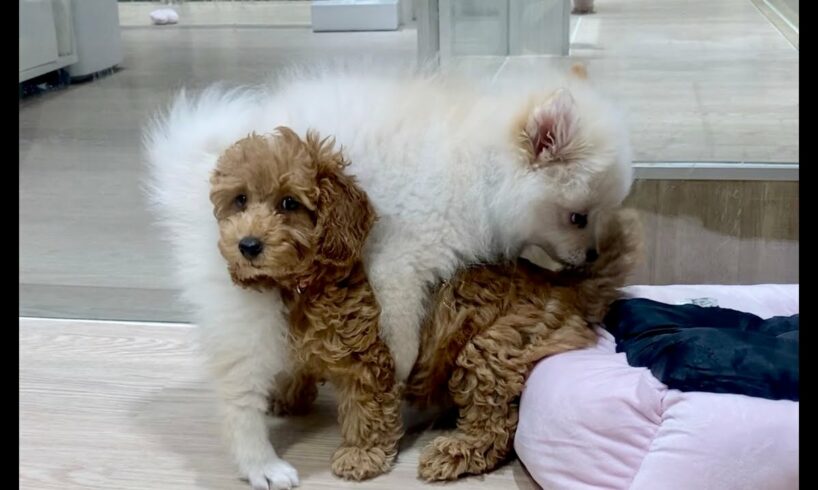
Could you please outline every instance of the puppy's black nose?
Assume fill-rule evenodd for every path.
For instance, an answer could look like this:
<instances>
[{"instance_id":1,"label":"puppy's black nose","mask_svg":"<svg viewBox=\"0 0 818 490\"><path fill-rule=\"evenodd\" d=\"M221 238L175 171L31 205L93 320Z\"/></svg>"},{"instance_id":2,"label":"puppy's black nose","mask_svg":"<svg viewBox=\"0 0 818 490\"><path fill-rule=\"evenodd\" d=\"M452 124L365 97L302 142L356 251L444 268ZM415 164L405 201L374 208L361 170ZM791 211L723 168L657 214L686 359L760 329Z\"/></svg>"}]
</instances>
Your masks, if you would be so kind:
<instances>
[{"instance_id":1,"label":"puppy's black nose","mask_svg":"<svg viewBox=\"0 0 818 490\"><path fill-rule=\"evenodd\" d=\"M590 263L595 261L598 257L598 251L595 249L590 249L586 251L586 262Z\"/></svg>"},{"instance_id":2,"label":"puppy's black nose","mask_svg":"<svg viewBox=\"0 0 818 490\"><path fill-rule=\"evenodd\" d=\"M263 243L258 239L254 237L244 237L239 241L238 247L242 255L247 258L250 259L257 257L261 253L263 249Z\"/></svg>"}]
</instances>

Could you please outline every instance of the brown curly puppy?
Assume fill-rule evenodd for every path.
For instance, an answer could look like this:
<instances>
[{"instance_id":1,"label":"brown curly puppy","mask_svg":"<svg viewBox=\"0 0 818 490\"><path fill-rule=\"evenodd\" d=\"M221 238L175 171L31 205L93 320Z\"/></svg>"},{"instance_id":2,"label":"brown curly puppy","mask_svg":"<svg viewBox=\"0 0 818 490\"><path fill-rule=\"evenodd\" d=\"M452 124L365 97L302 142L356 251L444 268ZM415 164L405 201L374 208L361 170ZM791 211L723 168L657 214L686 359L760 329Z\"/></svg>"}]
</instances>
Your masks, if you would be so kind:
<instances>
[{"instance_id":1,"label":"brown curly puppy","mask_svg":"<svg viewBox=\"0 0 818 490\"><path fill-rule=\"evenodd\" d=\"M603 222L598 234L599 258L585 269L552 273L521 259L513 264L480 266L463 270L438 290L424 330L421 353L406 388L406 398L423 406L444 401L458 409L457 430L452 434L436 438L422 452L419 465L419 475L426 480L451 480L467 474L479 474L492 470L510 454L518 418L518 402L527 376L536 361L546 356L591 345L597 340L591 324L600 322L638 258L641 247L641 227L635 212L622 210Z\"/></svg>"},{"instance_id":2,"label":"brown curly puppy","mask_svg":"<svg viewBox=\"0 0 818 490\"><path fill-rule=\"evenodd\" d=\"M315 398L317 380L327 380L334 384L339 397L339 417L343 442L332 458L332 470L338 476L359 481L389 471L396 455L398 442L402 434L400 411L400 388L396 382L391 354L378 335L379 307L361 264L361 251L375 216L366 195L342 169L347 165L340 151L335 151L333 142L310 131L303 141L291 129L281 127L273 136L250 135L233 145L220 158L211 180L211 196L220 230L219 250L227 261L232 280L243 287L279 291L289 311L291 342L296 367L278 382L270 407L277 413L303 412Z\"/></svg>"}]
</instances>

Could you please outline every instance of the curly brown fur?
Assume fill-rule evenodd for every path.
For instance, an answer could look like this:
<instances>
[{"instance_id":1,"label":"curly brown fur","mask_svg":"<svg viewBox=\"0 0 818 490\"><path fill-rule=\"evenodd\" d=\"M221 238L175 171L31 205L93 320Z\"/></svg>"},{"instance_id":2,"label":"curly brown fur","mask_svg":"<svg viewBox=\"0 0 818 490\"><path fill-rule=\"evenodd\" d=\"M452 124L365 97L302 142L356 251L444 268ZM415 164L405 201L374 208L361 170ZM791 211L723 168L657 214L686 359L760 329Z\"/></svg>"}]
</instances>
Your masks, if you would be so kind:
<instances>
[{"instance_id":1,"label":"curly brown fur","mask_svg":"<svg viewBox=\"0 0 818 490\"><path fill-rule=\"evenodd\" d=\"M332 470L336 475L355 480L370 478L388 471L396 457L398 441L402 435L400 409L400 388L395 379L394 365L391 353L379 337L377 328L380 309L361 265L357 264L350 276L340 283L332 284L322 288L311 288L299 295L286 297L292 308L291 321L294 349L298 360L319 377L327 379L335 385L339 398L339 418L343 443L332 457Z\"/></svg>"},{"instance_id":2,"label":"curly brown fur","mask_svg":"<svg viewBox=\"0 0 818 490\"><path fill-rule=\"evenodd\" d=\"M339 399L339 416L343 442L331 460L335 475L359 481L388 471L396 457L398 441L401 437L400 396L391 353L378 335L379 307L361 265L361 250L376 216L365 194L343 170L346 164L340 152L333 149L333 142L309 131L304 141L288 128L278 128L274 136L251 135L235 144L222 155L211 180L211 196L220 231L219 247L234 281L242 287L279 290L289 310L291 342L296 365L288 377L276 384L277 391L271 395L271 413L302 413L315 398L315 380L328 380L336 386ZM255 242L251 250L242 246L249 238Z\"/></svg>"},{"instance_id":3,"label":"curly brown fur","mask_svg":"<svg viewBox=\"0 0 818 490\"><path fill-rule=\"evenodd\" d=\"M462 270L438 291L424 330L421 353L406 388L406 398L422 406L444 401L459 409L457 430L452 434L436 438L422 451L418 475L427 480L451 480L467 474L479 474L492 470L508 456L512 448L518 413L518 401L527 376L535 362L549 355L593 345L597 338L590 324L600 321L608 307L618 296L618 292L639 256L641 248L641 229L635 211L619 211L602 225L598 247L600 257L586 269L554 273L541 269L522 259L513 264L489 265Z\"/></svg>"},{"instance_id":4,"label":"curly brown fur","mask_svg":"<svg viewBox=\"0 0 818 490\"><path fill-rule=\"evenodd\" d=\"M211 180L211 199L220 230L219 249L226 260L234 282L243 287L297 289L315 282L330 282L347 275L353 264L360 260L360 248L374 220L374 213L365 195L342 170L347 164L341 153L333 150L333 141L321 138L312 130L303 141L290 129L281 126L273 136L250 135L230 147L220 158ZM244 257L239 246L241 239L254 237L263 243L263 251L251 258ZM287 198L295 201L295 209L285 209Z\"/></svg>"}]
</instances>

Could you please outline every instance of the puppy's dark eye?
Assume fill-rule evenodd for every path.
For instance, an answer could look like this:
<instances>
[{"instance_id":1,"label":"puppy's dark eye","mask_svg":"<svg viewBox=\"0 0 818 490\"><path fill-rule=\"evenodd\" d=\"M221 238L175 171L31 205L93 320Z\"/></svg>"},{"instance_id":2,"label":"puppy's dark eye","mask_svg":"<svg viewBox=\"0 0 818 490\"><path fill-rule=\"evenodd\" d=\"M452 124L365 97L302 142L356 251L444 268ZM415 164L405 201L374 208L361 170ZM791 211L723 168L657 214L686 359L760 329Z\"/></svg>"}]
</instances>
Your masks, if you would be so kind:
<instances>
[{"instance_id":1,"label":"puppy's dark eye","mask_svg":"<svg viewBox=\"0 0 818 490\"><path fill-rule=\"evenodd\" d=\"M294 211L300 208L300 204L294 197L288 196L283 198L280 204L281 209L285 211Z\"/></svg>"},{"instance_id":2,"label":"puppy's dark eye","mask_svg":"<svg viewBox=\"0 0 818 490\"><path fill-rule=\"evenodd\" d=\"M247 201L247 197L245 194L241 194L237 196L236 196L234 200L235 206L239 209L244 209L245 206Z\"/></svg>"},{"instance_id":3,"label":"puppy's dark eye","mask_svg":"<svg viewBox=\"0 0 818 490\"><path fill-rule=\"evenodd\" d=\"M570 216L570 222L574 225L581 229L587 226L587 214L571 213Z\"/></svg>"}]
</instances>

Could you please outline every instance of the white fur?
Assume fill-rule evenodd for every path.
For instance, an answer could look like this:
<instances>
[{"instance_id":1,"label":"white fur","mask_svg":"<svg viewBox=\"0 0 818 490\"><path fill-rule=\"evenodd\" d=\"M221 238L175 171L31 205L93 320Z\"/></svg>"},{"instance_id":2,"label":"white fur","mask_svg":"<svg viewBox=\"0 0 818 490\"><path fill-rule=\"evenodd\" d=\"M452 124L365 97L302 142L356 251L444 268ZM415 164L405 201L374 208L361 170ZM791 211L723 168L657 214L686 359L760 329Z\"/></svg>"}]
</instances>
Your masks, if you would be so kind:
<instances>
[{"instance_id":1,"label":"white fur","mask_svg":"<svg viewBox=\"0 0 818 490\"><path fill-rule=\"evenodd\" d=\"M560 86L540 87L536 93L515 88L484 95L462 84L440 78L367 75L349 70L329 70L293 75L273 85L251 90L209 89L193 100L183 93L177 97L166 115L149 126L145 142L151 175L149 194L172 242L178 283L202 330L203 344L225 408L225 430L238 465L254 486L288 488L299 483L294 469L279 459L263 428L266 402L275 374L288 368L284 347L287 324L279 294L250 292L233 286L217 247L218 231L209 200L209 176L221 151L251 131L270 132L278 125L286 125L303 135L309 127L338 140L351 163L350 169L371 199L379 216L368 243L365 257L370 278L382 309L381 333L394 355L399 378L406 379L416 358L427 287L445 279L463 264L517 255L525 245L538 245L565 261L578 261L594 238L566 222L571 211L590 212L620 203L632 182L627 134L613 110L586 86L565 82L571 94L572 139L594 150L580 163L531 166L516 144L512 125L529 106L530 96L542 95L540 103L529 108L537 114L547 113L548 96Z\"/></svg>"}]
</instances>

